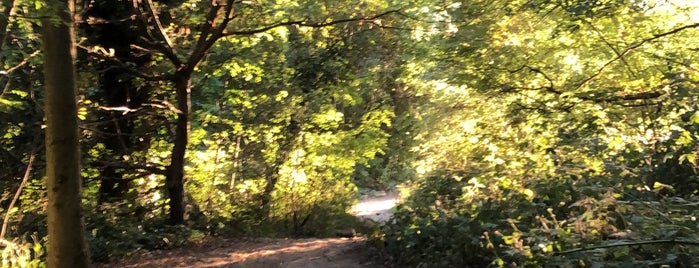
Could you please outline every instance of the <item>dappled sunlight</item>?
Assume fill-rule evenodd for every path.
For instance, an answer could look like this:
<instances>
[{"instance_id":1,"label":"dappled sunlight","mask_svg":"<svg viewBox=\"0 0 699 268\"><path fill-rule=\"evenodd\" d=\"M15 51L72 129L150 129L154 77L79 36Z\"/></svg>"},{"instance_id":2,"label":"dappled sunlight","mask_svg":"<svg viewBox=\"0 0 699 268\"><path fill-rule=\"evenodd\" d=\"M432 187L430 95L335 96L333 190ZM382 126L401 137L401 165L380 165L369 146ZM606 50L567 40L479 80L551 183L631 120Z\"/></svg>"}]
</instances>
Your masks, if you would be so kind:
<instances>
[{"instance_id":1,"label":"dappled sunlight","mask_svg":"<svg viewBox=\"0 0 699 268\"><path fill-rule=\"evenodd\" d=\"M366 238L290 239L282 239L261 238L246 240L216 239L200 245L163 252L158 252L135 258L124 263L116 263L100 267L127 267L131 268L144 267L190 267L203 268L226 267L376 267L373 263L363 259L365 252L360 249L366 242Z\"/></svg>"},{"instance_id":2,"label":"dappled sunlight","mask_svg":"<svg viewBox=\"0 0 699 268\"><path fill-rule=\"evenodd\" d=\"M169 3L145 1L96 1L72 11L81 18L71 19L49 1L6 0L0 22L0 202L0 256L0 267L34 266L73 267L46 263L46 254L72 250L98 267L417 267L695 267L699 262L699 144L699 0L383 1L217 1L213 4L197 0ZM37 16L75 28L69 40L79 40L62 64L53 63L50 54L51 27L34 27ZM71 115L71 144L56 142L50 127L60 115ZM73 87L58 106L70 111L50 112L53 95L43 88ZM50 71L60 71L64 65L76 70L74 82L51 82ZM73 170L63 176L53 171L69 165ZM59 207L52 205L68 200L74 205ZM74 259L69 253L58 259Z\"/></svg>"},{"instance_id":3,"label":"dappled sunlight","mask_svg":"<svg viewBox=\"0 0 699 268\"><path fill-rule=\"evenodd\" d=\"M204 264L197 267L219 267L223 265L234 263L238 263L242 264L246 263L250 264L264 262L264 259L270 260L271 259L284 257L280 255L302 255L325 249L329 247L344 244L353 243L354 239L340 238L335 239L315 240L294 242L290 244L285 244L265 246L260 248L254 248L247 250L230 253L226 258L214 257L202 260L202 262L208 262L208 264ZM279 259L279 263L283 263L283 261Z\"/></svg>"}]
</instances>

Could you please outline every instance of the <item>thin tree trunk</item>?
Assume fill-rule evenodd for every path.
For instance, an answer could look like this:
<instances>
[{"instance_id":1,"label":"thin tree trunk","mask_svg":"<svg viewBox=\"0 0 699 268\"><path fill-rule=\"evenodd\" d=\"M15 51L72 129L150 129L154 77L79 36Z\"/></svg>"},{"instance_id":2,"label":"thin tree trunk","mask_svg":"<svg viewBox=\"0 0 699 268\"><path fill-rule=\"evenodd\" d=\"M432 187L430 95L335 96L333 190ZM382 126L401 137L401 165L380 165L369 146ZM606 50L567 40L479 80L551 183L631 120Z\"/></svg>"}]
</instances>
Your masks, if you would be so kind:
<instances>
[{"instance_id":1,"label":"thin tree trunk","mask_svg":"<svg viewBox=\"0 0 699 268\"><path fill-rule=\"evenodd\" d=\"M236 181L236 178L239 171L241 146L240 144L242 140L242 135L239 134L236 139L236 144L234 150L233 161L233 165L230 184L229 185L229 189L230 191L234 190Z\"/></svg>"},{"instance_id":2,"label":"thin tree trunk","mask_svg":"<svg viewBox=\"0 0 699 268\"><path fill-rule=\"evenodd\" d=\"M0 18L0 50L1 52L7 40L7 30L9 23L10 18L13 14L13 10L15 6L15 1L13 0L2 0L1 2L4 9L2 14L5 18Z\"/></svg>"},{"instance_id":3,"label":"thin tree trunk","mask_svg":"<svg viewBox=\"0 0 699 268\"><path fill-rule=\"evenodd\" d=\"M172 150L171 161L166 179L166 183L168 192L170 209L169 213L170 223L174 225L180 224L184 224L185 216L184 183L184 171L186 147L188 143L189 125L189 115L191 104L191 82L192 70L185 69L177 71L174 81L177 98L178 102L177 107L179 111L176 122L174 145Z\"/></svg>"},{"instance_id":4,"label":"thin tree trunk","mask_svg":"<svg viewBox=\"0 0 699 268\"><path fill-rule=\"evenodd\" d=\"M49 239L48 256L48 267L52 268L73 267L77 268L88 267L88 259L81 203L81 194L79 138L77 112L75 74L74 60L75 56L71 15L72 15L74 2L69 0L51 2L57 13L61 23L54 23L49 19L43 20L42 34L43 38L45 93L46 136L46 165L48 200L48 235Z\"/></svg>"},{"instance_id":5,"label":"thin tree trunk","mask_svg":"<svg viewBox=\"0 0 699 268\"><path fill-rule=\"evenodd\" d=\"M30 176L35 156L36 155L32 152L29 159L25 173L21 182L14 196L6 210L6 211L2 226L0 230L0 240L3 240L9 223L11 212L14 207L17 200L19 199L20 195Z\"/></svg>"},{"instance_id":6,"label":"thin tree trunk","mask_svg":"<svg viewBox=\"0 0 699 268\"><path fill-rule=\"evenodd\" d=\"M270 207L273 193L279 180L280 176L279 172L285 162L287 161L289 153L294 149L294 146L301 131L301 127L298 122L292 119L286 127L284 132L286 136L280 145L276 153L276 159L266 173L267 183L264 190L259 198L260 199L261 211L260 216L264 217L268 217L271 209Z\"/></svg>"}]
</instances>

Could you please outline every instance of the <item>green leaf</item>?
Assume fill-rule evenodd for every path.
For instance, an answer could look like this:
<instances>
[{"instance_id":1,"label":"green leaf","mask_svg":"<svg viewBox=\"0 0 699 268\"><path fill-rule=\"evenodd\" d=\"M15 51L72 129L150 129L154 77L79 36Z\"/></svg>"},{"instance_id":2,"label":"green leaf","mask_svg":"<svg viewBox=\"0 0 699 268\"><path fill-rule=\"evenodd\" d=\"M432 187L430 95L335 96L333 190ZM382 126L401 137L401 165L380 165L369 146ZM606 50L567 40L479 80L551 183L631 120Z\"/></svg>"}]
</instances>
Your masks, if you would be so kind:
<instances>
[{"instance_id":1,"label":"green leaf","mask_svg":"<svg viewBox=\"0 0 699 268\"><path fill-rule=\"evenodd\" d=\"M694 123L695 124L699 124L699 111L696 111L690 118L690 122Z\"/></svg>"}]
</instances>

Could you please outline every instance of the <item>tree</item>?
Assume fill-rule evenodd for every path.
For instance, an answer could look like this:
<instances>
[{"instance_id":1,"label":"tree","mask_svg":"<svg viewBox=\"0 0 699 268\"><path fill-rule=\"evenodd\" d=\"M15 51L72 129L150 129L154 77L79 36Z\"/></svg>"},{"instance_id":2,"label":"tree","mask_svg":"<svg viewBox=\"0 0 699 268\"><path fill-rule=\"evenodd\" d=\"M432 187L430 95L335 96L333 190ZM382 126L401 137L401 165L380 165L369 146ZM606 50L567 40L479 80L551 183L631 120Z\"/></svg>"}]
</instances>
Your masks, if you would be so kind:
<instances>
[{"instance_id":1,"label":"tree","mask_svg":"<svg viewBox=\"0 0 699 268\"><path fill-rule=\"evenodd\" d=\"M59 20L43 19L42 24L45 84L46 94L45 103L46 125L46 144L48 204L48 229L50 246L48 260L48 267L88 267L88 259L81 205L81 195L79 136L78 128L74 58L75 54L71 16L74 8L74 1L53 1L50 8L56 12L55 17Z\"/></svg>"}]
</instances>

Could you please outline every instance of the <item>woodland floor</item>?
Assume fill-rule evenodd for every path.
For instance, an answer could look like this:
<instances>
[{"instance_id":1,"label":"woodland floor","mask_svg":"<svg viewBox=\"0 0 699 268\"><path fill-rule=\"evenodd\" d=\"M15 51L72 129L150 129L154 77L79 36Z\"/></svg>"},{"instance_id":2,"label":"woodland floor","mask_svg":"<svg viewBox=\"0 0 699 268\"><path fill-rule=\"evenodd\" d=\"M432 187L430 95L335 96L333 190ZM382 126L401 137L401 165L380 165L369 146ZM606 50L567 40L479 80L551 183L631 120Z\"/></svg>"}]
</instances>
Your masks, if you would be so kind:
<instances>
[{"instance_id":1,"label":"woodland floor","mask_svg":"<svg viewBox=\"0 0 699 268\"><path fill-rule=\"evenodd\" d=\"M102 268L112 267L137 268L156 267L160 268L179 267L208 268L239 267L284 267L293 268L297 267L340 268L368 267L372 268L385 267L381 260L367 243L365 237L355 237L351 238L320 238L286 239L259 238L251 239L212 239L200 244L171 250L153 251L98 266ZM354 207L353 212L357 217L371 219L377 222L387 221L391 215L391 210L397 199L397 194L389 193L371 197L365 197L361 199L358 205Z\"/></svg>"}]
</instances>

